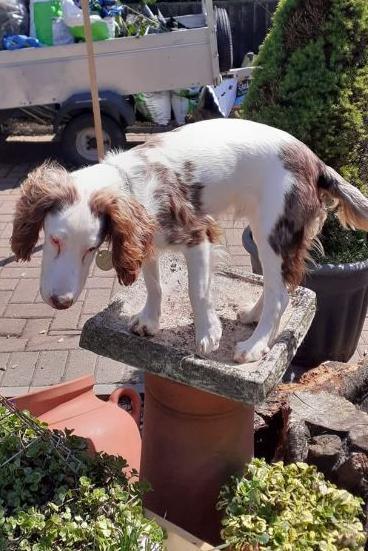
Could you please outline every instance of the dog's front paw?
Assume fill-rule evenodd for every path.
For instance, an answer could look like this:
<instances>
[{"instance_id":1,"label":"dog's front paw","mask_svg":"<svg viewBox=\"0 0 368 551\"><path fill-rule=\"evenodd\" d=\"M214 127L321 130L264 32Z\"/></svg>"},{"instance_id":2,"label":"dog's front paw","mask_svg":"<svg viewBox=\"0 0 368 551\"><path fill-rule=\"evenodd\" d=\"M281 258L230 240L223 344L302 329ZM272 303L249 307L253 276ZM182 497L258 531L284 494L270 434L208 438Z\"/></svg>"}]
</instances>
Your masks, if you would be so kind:
<instances>
[{"instance_id":1,"label":"dog's front paw","mask_svg":"<svg viewBox=\"0 0 368 551\"><path fill-rule=\"evenodd\" d=\"M159 320L152 317L143 309L141 312L131 317L129 322L128 327L131 332L140 336L153 336L157 334L160 328Z\"/></svg>"},{"instance_id":2,"label":"dog's front paw","mask_svg":"<svg viewBox=\"0 0 368 551\"><path fill-rule=\"evenodd\" d=\"M206 323L199 324L196 328L196 349L199 354L208 354L215 351L219 348L220 341L222 336L222 328L221 323L216 314L213 313L210 318Z\"/></svg>"},{"instance_id":3,"label":"dog's front paw","mask_svg":"<svg viewBox=\"0 0 368 551\"><path fill-rule=\"evenodd\" d=\"M243 363L254 362L260 360L269 350L267 344L261 341L251 343L249 339L246 341L242 341L237 343L235 352L234 357L234 361L238 363Z\"/></svg>"}]
</instances>

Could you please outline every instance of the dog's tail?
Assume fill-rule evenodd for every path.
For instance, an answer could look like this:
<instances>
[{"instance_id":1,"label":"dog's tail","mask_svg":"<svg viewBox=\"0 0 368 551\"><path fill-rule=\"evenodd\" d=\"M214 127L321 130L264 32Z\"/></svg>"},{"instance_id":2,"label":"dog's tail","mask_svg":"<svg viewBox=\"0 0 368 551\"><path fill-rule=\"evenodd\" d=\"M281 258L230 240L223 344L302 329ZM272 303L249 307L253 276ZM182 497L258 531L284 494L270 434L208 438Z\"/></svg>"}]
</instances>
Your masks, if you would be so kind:
<instances>
[{"instance_id":1,"label":"dog's tail","mask_svg":"<svg viewBox=\"0 0 368 551\"><path fill-rule=\"evenodd\" d=\"M318 182L319 193L322 197L327 195L328 199L332 200L337 209L336 214L339 220L343 226L361 230L368 231L368 199L355 187L349 183L332 168L324 164L319 177Z\"/></svg>"}]
</instances>

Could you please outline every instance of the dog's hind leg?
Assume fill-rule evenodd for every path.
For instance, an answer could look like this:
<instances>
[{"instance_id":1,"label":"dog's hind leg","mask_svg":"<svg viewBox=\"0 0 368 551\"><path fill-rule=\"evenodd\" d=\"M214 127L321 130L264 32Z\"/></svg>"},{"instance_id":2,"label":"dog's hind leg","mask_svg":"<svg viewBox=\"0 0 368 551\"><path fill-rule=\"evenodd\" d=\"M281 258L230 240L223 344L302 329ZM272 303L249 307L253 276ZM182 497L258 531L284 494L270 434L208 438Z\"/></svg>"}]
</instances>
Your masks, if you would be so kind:
<instances>
[{"instance_id":1,"label":"dog's hind leg","mask_svg":"<svg viewBox=\"0 0 368 551\"><path fill-rule=\"evenodd\" d=\"M283 280L282 271L282 260L281 256L276 254L269 243L266 235L262 232L258 232L258 235L254 234L263 268L264 278L264 294L263 307L259 322L254 332L250 338L237 344L234 359L240 363L244 363L259 360L269 349L270 342L276 335L281 317L287 306L288 302L288 293ZM261 305L260 301L255 306L256 314L259 310Z\"/></svg>"},{"instance_id":2,"label":"dog's hind leg","mask_svg":"<svg viewBox=\"0 0 368 551\"><path fill-rule=\"evenodd\" d=\"M263 292L254 305L247 307L249 308L244 308L238 311L237 317L240 322L244 324L249 324L258 323L260 319L262 313L264 298Z\"/></svg>"},{"instance_id":3,"label":"dog's hind leg","mask_svg":"<svg viewBox=\"0 0 368 551\"><path fill-rule=\"evenodd\" d=\"M203 241L199 245L185 248L183 252L188 266L188 273L189 295L193 311L195 326L197 352L205 354L218 349L222 333L221 323L216 313L212 302L211 291L212 269L211 253L212 255L211 244L207 241Z\"/></svg>"},{"instance_id":4,"label":"dog's hind leg","mask_svg":"<svg viewBox=\"0 0 368 551\"><path fill-rule=\"evenodd\" d=\"M161 310L161 300L162 294L160 282L159 261L157 258L152 258L143 263L142 268L145 283L147 291L147 297L145 307L136 315L135 315L130 319L129 326L130 331L141 336L153 336L159 331Z\"/></svg>"}]
</instances>

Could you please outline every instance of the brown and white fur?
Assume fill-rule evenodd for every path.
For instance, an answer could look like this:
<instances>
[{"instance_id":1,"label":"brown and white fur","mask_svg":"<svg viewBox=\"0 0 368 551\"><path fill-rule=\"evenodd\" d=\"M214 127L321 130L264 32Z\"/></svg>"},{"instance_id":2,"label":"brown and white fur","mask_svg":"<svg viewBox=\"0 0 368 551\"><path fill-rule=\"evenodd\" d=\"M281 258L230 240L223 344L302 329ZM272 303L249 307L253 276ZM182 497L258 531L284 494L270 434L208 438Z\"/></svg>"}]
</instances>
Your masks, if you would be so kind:
<instances>
[{"instance_id":1,"label":"brown and white fur","mask_svg":"<svg viewBox=\"0 0 368 551\"><path fill-rule=\"evenodd\" d=\"M144 145L122 153L110 153L102 163L70 173L58 166L46 164L32 172L25 182L17 205L11 242L13 251L19 260L28 260L42 228L45 233L40 290L44 301L56 308L68 308L76 301L83 288L95 253L106 238L111 241L114 268L122 284L129 285L136 281L141 267L148 292L145 307L131 321L131 330L141 335L153 335L159 330L161 293L159 270L159 252L169 247L183 251L188 267L189 291L195 322L197 348L200 353L208 353L219 348L222 330L211 296L211 250L220 235L214 219L230 208L249 221L259 252L264 274L264 294L250 311L238 313L244 323L259 322L250 339L236 344L235 360L239 362L256 361L266 352L278 329L280 318L288 303L288 289L296 286L302 281L305 258L313 240L320 231L326 216L326 204L333 202L342 224L368 231L368 199L325 164L303 144L284 131L248 121L219 119L199 122L152 138Z\"/></svg>"}]
</instances>

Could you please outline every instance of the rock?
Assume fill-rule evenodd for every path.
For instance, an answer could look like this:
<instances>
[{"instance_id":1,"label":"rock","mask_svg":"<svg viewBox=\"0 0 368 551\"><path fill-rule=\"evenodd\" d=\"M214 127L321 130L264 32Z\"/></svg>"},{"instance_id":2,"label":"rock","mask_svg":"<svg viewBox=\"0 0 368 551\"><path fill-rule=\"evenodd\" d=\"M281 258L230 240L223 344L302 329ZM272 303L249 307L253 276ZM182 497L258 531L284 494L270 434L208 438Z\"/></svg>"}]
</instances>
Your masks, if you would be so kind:
<instances>
[{"instance_id":1,"label":"rock","mask_svg":"<svg viewBox=\"0 0 368 551\"><path fill-rule=\"evenodd\" d=\"M268 397L266 402L257 407L257 411L263 416L273 415L282 405L291 393L302 390L314 392L318 392L325 391L333 395L341 396L354 403L359 403L365 399L368 394L368 361L366 360L360 363L353 364L338 362L326 362L314 369L303 374L297 382L289 383L280 383Z\"/></svg>"},{"instance_id":2,"label":"rock","mask_svg":"<svg viewBox=\"0 0 368 551\"><path fill-rule=\"evenodd\" d=\"M254 426L256 433L257 431L261 431L268 426L266 422L265 419L256 413L255 412L254 421ZM1 367L0 369L1 371Z\"/></svg>"},{"instance_id":3,"label":"rock","mask_svg":"<svg viewBox=\"0 0 368 551\"><path fill-rule=\"evenodd\" d=\"M359 410L356 406L344 398L325 392L314 393L307 391L300 391L290 394L287 406L284 410L284 429L283 433L284 451L284 459L289 462L294 461L306 461L314 464L331 480L335 482L341 487L368 498L368 456L365 452L368 448L368 414Z\"/></svg>"},{"instance_id":4,"label":"rock","mask_svg":"<svg viewBox=\"0 0 368 551\"><path fill-rule=\"evenodd\" d=\"M313 437L309 440L307 462L316 465L319 470L324 473L327 473L332 471L334 467L345 454L342 441L338 435L332 434L325 434Z\"/></svg>"},{"instance_id":5,"label":"rock","mask_svg":"<svg viewBox=\"0 0 368 551\"><path fill-rule=\"evenodd\" d=\"M345 364L338 362L328 362L304 374L297 383L279 384L262 405L256 407L257 418L256 433L256 455L266 457L267 461L281 459L287 462L304 461L315 465L332 481L351 492L368 498L368 414L350 401L354 400L360 403L368 393L368 361L361 364Z\"/></svg>"},{"instance_id":6,"label":"rock","mask_svg":"<svg viewBox=\"0 0 368 551\"><path fill-rule=\"evenodd\" d=\"M357 493L361 495L368 496L368 459L367 455L363 453L353 452L348 458L336 471L336 481L338 485L343 487L353 493Z\"/></svg>"},{"instance_id":7,"label":"rock","mask_svg":"<svg viewBox=\"0 0 368 551\"><path fill-rule=\"evenodd\" d=\"M368 412L368 396L365 396L360 404L360 407L363 411Z\"/></svg>"},{"instance_id":8,"label":"rock","mask_svg":"<svg viewBox=\"0 0 368 551\"><path fill-rule=\"evenodd\" d=\"M361 402L367 393L368 389L368 360L359 363L325 362L318 367L303 374L298 383L306 389L317 391L326 391L332 394L339 395L356 404Z\"/></svg>"},{"instance_id":9,"label":"rock","mask_svg":"<svg viewBox=\"0 0 368 551\"><path fill-rule=\"evenodd\" d=\"M356 406L344 398L325 392L314 393L309 391L299 391L291 394L288 403L291 410L290 421L302 419L310 425L320 429L346 433L351 437L356 436L364 437L368 438L368 414L359 410Z\"/></svg>"},{"instance_id":10,"label":"rock","mask_svg":"<svg viewBox=\"0 0 368 551\"><path fill-rule=\"evenodd\" d=\"M303 391L318 392L325 391L333 395L340 396L356 404L360 404L368 393L368 359L358 364L351 364L339 362L327 362L322 364L318 367L303 374L297 383L282 383L277 386L274 391L270 393L265 402L256 406L256 412L258 416L264 420L263 424L258 421L256 428L256 442L257 442L257 427L262 425L262 430L263 442L270 438L275 440L276 436L274 432L276 426L280 432L281 428L281 423L275 423L274 418L280 416L282 411L287 407L289 396L296 392ZM367 443L364 438L359 438L357 431L354 436L357 447L365 451ZM260 454L270 459L274 458L267 449L264 454L260 448ZM283 435L279 434L277 438L281 439Z\"/></svg>"}]
</instances>

